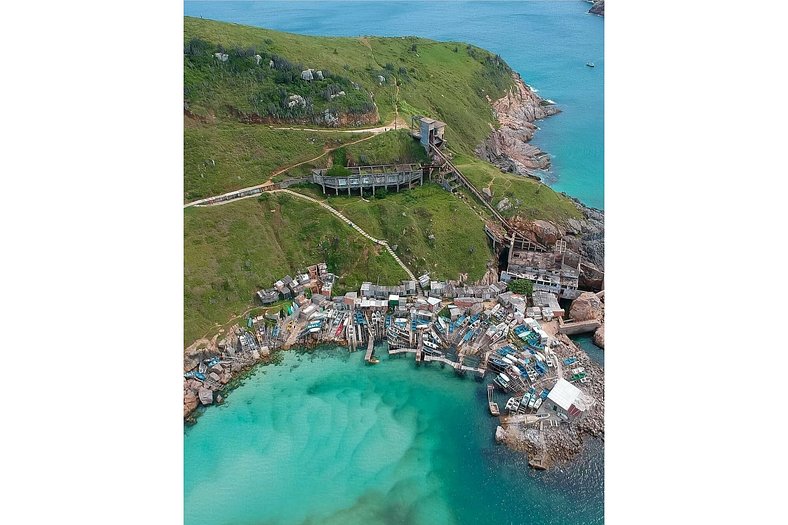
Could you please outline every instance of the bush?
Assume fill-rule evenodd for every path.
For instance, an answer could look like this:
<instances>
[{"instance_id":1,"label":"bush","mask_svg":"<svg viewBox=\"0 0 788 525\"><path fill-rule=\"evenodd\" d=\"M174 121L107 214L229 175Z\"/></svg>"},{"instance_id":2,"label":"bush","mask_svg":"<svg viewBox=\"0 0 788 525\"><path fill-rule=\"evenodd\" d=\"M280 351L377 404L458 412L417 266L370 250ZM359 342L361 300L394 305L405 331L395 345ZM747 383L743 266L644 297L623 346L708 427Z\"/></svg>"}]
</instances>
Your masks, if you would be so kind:
<instances>
[{"instance_id":1,"label":"bush","mask_svg":"<svg viewBox=\"0 0 788 525\"><path fill-rule=\"evenodd\" d=\"M514 293L524 295L531 295L533 292L533 282L527 279L514 279L508 283L508 289Z\"/></svg>"},{"instance_id":2,"label":"bush","mask_svg":"<svg viewBox=\"0 0 788 525\"><path fill-rule=\"evenodd\" d=\"M349 169L343 166L335 163L332 167L327 170L326 176L339 177L346 177L352 175Z\"/></svg>"},{"instance_id":3,"label":"bush","mask_svg":"<svg viewBox=\"0 0 788 525\"><path fill-rule=\"evenodd\" d=\"M347 154L345 148L341 148L335 149L332 155L334 167L338 165L344 167L348 165Z\"/></svg>"}]
</instances>

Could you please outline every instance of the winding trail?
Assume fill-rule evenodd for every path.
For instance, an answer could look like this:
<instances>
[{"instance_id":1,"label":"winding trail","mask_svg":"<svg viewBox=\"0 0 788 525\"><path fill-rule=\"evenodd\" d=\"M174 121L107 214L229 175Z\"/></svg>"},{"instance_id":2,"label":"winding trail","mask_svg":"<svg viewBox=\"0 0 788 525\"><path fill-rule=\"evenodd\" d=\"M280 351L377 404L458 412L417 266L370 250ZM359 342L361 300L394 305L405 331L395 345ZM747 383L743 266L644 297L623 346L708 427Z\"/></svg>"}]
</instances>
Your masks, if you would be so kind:
<instances>
[{"instance_id":1,"label":"winding trail","mask_svg":"<svg viewBox=\"0 0 788 525\"><path fill-rule=\"evenodd\" d=\"M388 252L403 269L407 273L411 280L417 280L414 275L395 253L386 240L377 239L370 235L340 212L326 203L303 194L286 189L274 189L268 193L285 193L311 202L320 206L336 216L355 230L364 237L377 244L384 247Z\"/></svg>"}]
</instances>

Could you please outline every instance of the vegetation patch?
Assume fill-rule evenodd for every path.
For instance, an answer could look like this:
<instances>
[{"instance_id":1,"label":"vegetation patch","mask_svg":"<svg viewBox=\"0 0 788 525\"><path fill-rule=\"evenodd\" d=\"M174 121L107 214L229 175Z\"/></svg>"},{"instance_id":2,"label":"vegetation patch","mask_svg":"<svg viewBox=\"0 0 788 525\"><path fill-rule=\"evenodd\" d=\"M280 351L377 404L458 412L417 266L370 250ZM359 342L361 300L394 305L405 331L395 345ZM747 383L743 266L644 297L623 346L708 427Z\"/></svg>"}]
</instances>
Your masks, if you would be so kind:
<instances>
[{"instance_id":1,"label":"vegetation patch","mask_svg":"<svg viewBox=\"0 0 788 525\"><path fill-rule=\"evenodd\" d=\"M463 154L455 157L454 163L477 189L488 188L492 191L491 204L497 208L503 216L510 217L517 215L525 219L541 219L563 224L570 218L582 218L582 214L570 199L556 192L541 182L517 174L505 173L495 166L472 156Z\"/></svg>"}]
</instances>

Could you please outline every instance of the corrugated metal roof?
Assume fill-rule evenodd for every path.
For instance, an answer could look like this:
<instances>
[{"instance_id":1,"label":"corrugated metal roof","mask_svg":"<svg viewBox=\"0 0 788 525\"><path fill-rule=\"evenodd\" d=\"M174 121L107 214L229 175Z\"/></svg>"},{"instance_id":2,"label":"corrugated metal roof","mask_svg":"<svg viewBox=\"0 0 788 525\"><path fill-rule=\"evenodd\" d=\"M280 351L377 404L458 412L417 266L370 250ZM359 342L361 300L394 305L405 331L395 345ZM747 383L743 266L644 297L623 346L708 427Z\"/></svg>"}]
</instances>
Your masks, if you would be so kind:
<instances>
[{"instance_id":1,"label":"corrugated metal roof","mask_svg":"<svg viewBox=\"0 0 788 525\"><path fill-rule=\"evenodd\" d=\"M555 386L548 395L548 399L549 399L566 411L569 411L570 407L574 404L580 394L580 390L569 382L562 378L558 380Z\"/></svg>"}]
</instances>

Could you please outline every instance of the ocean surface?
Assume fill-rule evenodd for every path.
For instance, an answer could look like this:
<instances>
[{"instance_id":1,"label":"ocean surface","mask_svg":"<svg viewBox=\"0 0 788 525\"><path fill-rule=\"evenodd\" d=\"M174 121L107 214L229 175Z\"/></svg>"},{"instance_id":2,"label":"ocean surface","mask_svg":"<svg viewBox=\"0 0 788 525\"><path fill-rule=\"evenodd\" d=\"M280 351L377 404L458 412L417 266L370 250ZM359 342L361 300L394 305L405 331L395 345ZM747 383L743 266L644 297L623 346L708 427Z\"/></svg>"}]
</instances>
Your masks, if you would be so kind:
<instances>
[{"instance_id":1,"label":"ocean surface","mask_svg":"<svg viewBox=\"0 0 788 525\"><path fill-rule=\"evenodd\" d=\"M604 19L586 13L591 5L580 0L467 1L441 0L419 1L385 0L333 0L277 2L227 1L217 2L185 1L185 15L264 27L301 34L332 36L378 35L383 36L415 35L432 39L469 42L499 54L543 97L555 101L564 112L537 123L540 128L533 140L534 144L552 155L553 168L543 179L556 190L564 192L593 207L604 209ZM594 62L595 68L586 67L586 62Z\"/></svg>"},{"instance_id":2,"label":"ocean surface","mask_svg":"<svg viewBox=\"0 0 788 525\"><path fill-rule=\"evenodd\" d=\"M310 353L285 352L283 364L261 367L228 397L224 405L207 409L195 426L185 429L185 524L426 524L603 524L603 445L599 440L587 439L585 452L574 462L542 473L528 468L522 456L494 443L495 420L487 413L485 384L462 377L436 363L417 368L411 356L390 358L380 348L381 364L365 366L362 351L350 355L345 348L323 347Z\"/></svg>"},{"instance_id":3,"label":"ocean surface","mask_svg":"<svg viewBox=\"0 0 788 525\"><path fill-rule=\"evenodd\" d=\"M207 409L194 427L184 429L184 508L186 524L492 524L591 524L604 522L604 454L602 442L588 439L585 452L573 463L544 473L529 469L523 457L494 443L495 421L487 412L485 385L435 365L417 368L412 359L382 357L378 366L364 366L362 353L350 354L345 349L324 347L311 354L285 353L282 365L261 367L220 406ZM553 155L553 169L546 179L555 189L569 194L594 207L603 208L603 75L603 19L585 14L590 5L579 0L496 2L358 0L314 2L185 2L185 14L305 34L347 36L370 34L389 36L416 35L441 40L467 41L500 54L544 97L556 101L564 113L542 121L533 143ZM603 352L582 336L577 341L596 360L603 362Z\"/></svg>"}]
</instances>

